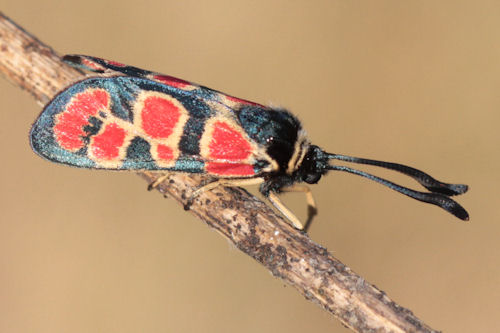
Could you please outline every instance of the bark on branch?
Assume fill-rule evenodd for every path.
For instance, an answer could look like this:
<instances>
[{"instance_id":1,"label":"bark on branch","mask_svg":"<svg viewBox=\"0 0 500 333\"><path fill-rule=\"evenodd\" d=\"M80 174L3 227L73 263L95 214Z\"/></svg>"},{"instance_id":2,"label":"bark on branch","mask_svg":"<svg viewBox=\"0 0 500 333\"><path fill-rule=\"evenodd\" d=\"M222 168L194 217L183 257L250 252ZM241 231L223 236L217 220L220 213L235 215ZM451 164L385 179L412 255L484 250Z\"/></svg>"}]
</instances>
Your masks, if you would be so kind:
<instances>
[{"instance_id":1,"label":"bark on branch","mask_svg":"<svg viewBox=\"0 0 500 333\"><path fill-rule=\"evenodd\" d=\"M242 189L236 188L218 188L202 194L195 200L190 211L211 227L215 229L239 249L253 258L263 265L276 276L294 287L307 299L317 304L336 317L346 326L357 332L436 332L407 310L395 303L385 293L369 283L331 255L326 249L315 243L305 234L292 227L265 204ZM32 94L39 103L45 104L60 90L69 84L84 77L82 73L61 63L59 56L49 47L45 45L0 13L0 72L10 81ZM200 183L200 176L177 173L172 175L157 190L182 203ZM155 180L158 174L144 172L138 174L149 183Z\"/></svg>"}]
</instances>

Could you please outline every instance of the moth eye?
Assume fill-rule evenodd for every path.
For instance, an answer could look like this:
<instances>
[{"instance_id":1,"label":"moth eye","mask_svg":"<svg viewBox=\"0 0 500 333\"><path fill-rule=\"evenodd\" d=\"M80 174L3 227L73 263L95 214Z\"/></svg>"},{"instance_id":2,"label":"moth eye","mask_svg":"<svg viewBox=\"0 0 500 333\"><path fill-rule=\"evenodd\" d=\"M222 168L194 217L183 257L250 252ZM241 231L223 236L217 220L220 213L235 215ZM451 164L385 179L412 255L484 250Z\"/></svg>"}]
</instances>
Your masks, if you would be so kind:
<instances>
[{"instance_id":1,"label":"moth eye","mask_svg":"<svg viewBox=\"0 0 500 333\"><path fill-rule=\"evenodd\" d=\"M319 173L308 173L310 174L306 174L303 180L307 183L309 184L313 184L317 183L320 179L321 178L321 174Z\"/></svg>"}]
</instances>

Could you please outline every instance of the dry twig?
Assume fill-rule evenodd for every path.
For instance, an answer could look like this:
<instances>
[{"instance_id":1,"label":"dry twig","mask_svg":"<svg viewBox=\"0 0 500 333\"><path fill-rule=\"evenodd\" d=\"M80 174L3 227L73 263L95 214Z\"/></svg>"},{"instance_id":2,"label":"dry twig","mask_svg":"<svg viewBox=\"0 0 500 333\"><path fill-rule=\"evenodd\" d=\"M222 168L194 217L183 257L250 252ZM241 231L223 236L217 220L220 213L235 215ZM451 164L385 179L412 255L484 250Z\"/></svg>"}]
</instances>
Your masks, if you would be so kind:
<instances>
[{"instance_id":1,"label":"dry twig","mask_svg":"<svg viewBox=\"0 0 500 333\"><path fill-rule=\"evenodd\" d=\"M220 233L240 250L249 255L270 270L273 274L294 287L309 300L316 303L339 319L344 325L358 332L434 332L431 328L414 316L411 311L398 305L377 288L366 281L332 256L326 249L311 241L308 235L293 228L265 204L242 189L226 188L218 188L200 195L191 207L191 212ZM51 49L16 25L0 12L0 71L4 76L15 84L31 93L39 103L45 104L61 89L71 83L82 78L82 73L60 62L59 56ZM168 180L159 186L158 190L174 198L182 204L199 183L200 177L179 173L170 176ZM145 172L138 174L149 183L155 180L157 175Z\"/></svg>"}]
</instances>

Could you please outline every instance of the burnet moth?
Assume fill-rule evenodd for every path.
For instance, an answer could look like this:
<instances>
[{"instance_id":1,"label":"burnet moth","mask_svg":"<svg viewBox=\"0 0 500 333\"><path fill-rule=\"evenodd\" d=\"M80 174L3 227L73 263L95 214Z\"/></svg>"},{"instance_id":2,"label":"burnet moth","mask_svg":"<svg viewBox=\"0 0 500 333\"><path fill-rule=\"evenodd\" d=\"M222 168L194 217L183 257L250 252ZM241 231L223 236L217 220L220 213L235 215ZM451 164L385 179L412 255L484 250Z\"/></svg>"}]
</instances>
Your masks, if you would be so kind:
<instances>
[{"instance_id":1,"label":"burnet moth","mask_svg":"<svg viewBox=\"0 0 500 333\"><path fill-rule=\"evenodd\" d=\"M218 186L233 186L260 184L260 191L297 229L303 229L303 225L277 197L280 192L305 192L309 208L309 218L315 214L316 206L310 189L302 183L315 184L330 170L347 172L367 178L417 200L439 206L462 220L468 220L468 213L451 196L466 193L468 185L443 183L414 168L400 164L329 153L310 143L299 120L285 109L269 107L230 96L202 86L169 76L94 57L69 54L62 59L74 67L101 74L73 84L58 94L44 109L32 127L30 137L32 149L42 157L51 161L84 168L199 173L214 177L214 181L198 188L187 202L187 207L198 194ZM335 161L372 165L393 170L410 176L430 192L419 192L348 166L330 164ZM158 186L161 178L149 187Z\"/></svg>"}]
</instances>

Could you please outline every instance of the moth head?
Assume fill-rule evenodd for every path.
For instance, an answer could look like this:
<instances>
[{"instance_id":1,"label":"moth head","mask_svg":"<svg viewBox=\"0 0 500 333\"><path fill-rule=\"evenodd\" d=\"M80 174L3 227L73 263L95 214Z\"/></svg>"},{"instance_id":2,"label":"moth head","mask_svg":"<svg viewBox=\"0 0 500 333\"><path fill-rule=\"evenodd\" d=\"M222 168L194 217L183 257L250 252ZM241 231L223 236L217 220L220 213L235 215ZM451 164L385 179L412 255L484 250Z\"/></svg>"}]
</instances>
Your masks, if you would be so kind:
<instances>
[{"instance_id":1,"label":"moth head","mask_svg":"<svg viewBox=\"0 0 500 333\"><path fill-rule=\"evenodd\" d=\"M329 160L328 155L317 146L311 145L305 155L303 159L296 172L299 180L305 182L309 184L314 184L318 182L324 174L328 173L329 164Z\"/></svg>"}]
</instances>

